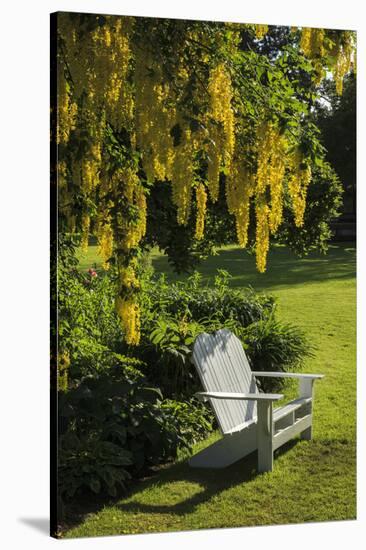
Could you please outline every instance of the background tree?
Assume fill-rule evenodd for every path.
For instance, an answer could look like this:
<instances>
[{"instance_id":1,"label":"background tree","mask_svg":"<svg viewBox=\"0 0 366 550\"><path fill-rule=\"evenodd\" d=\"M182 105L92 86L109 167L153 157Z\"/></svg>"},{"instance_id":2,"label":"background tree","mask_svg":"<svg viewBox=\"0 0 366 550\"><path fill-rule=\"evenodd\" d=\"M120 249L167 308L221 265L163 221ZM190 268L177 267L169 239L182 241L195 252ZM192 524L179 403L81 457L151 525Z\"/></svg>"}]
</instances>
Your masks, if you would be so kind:
<instances>
[{"instance_id":1,"label":"background tree","mask_svg":"<svg viewBox=\"0 0 366 550\"><path fill-rule=\"evenodd\" d=\"M345 193L344 199L348 201L348 211L355 213L356 187L356 78L353 72L345 79L344 91L341 97L337 95L334 82L331 80L324 81L321 92L322 96L322 100L317 102L316 107L316 120L321 132L322 140L326 149L326 158L332 166L341 180Z\"/></svg>"}]
</instances>

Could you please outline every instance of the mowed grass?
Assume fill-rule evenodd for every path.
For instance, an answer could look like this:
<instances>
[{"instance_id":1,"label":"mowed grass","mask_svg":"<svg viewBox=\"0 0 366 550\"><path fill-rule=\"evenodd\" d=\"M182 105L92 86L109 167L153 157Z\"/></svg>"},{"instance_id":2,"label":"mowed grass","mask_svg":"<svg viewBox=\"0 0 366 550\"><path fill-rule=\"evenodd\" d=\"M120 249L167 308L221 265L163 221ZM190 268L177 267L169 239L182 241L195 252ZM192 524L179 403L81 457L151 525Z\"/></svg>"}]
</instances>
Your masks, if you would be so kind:
<instances>
[{"instance_id":1,"label":"mowed grass","mask_svg":"<svg viewBox=\"0 0 366 550\"><path fill-rule=\"evenodd\" d=\"M293 440L277 452L273 473L257 474L255 453L223 471L190 469L184 456L174 464L163 467L151 478L138 483L125 498L105 504L96 512L86 515L80 524L63 534L67 537L74 537L134 533L160 532L184 530L353 519L356 515L356 314L355 249L352 244L332 245L326 257L315 253L300 260L283 247L277 247L270 254L268 271L262 275L255 271L254 258L236 247L226 247L216 256L203 263L199 270L209 284L217 268L227 269L232 275L231 284L236 287L252 286L256 290L272 293L278 300L278 314L284 321L294 323L303 328L310 342L317 347L315 357L306 361L303 371L324 373L326 377L316 383L314 415L314 436L312 441ZM177 278L171 271L165 258L156 253L152 261L156 271L166 272L172 281ZM291 383L285 389L286 399L296 395L296 383ZM208 440L197 445L195 452L218 438L219 434L215 433ZM95 250L90 250L87 262L96 261Z\"/></svg>"}]
</instances>

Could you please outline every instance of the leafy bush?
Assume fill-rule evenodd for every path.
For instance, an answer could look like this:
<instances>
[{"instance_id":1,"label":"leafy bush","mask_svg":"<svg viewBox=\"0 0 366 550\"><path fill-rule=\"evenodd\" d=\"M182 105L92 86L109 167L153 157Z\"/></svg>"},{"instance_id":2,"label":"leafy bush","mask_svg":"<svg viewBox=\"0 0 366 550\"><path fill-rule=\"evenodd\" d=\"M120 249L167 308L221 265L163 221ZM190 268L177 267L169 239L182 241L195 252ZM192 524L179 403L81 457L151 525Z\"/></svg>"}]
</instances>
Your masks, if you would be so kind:
<instances>
[{"instance_id":1,"label":"leafy bush","mask_svg":"<svg viewBox=\"0 0 366 550\"><path fill-rule=\"evenodd\" d=\"M175 420L179 429L180 444L179 449L186 448L190 451L194 444L200 440L205 438L212 428L214 418L210 408L206 407L206 405L193 398L185 402L166 399L162 404L162 408L170 413Z\"/></svg>"},{"instance_id":2,"label":"leafy bush","mask_svg":"<svg viewBox=\"0 0 366 550\"><path fill-rule=\"evenodd\" d=\"M195 390L200 389L198 378L191 360L192 347L196 336L204 330L204 325L196 322L187 323L184 318L178 322L173 316L167 316L164 318L156 320L155 327L152 331L142 343L142 355L148 363L149 376L155 379L166 395L173 396L183 395L192 396Z\"/></svg>"},{"instance_id":3,"label":"leafy bush","mask_svg":"<svg viewBox=\"0 0 366 550\"><path fill-rule=\"evenodd\" d=\"M59 452L59 472L60 494L63 499L68 499L84 489L88 489L96 493L106 490L110 496L116 496L118 487L125 488L125 481L131 477L129 472L123 467L132 463L131 454L113 443L99 440L98 434L92 434L79 438L72 430L61 437Z\"/></svg>"},{"instance_id":4,"label":"leafy bush","mask_svg":"<svg viewBox=\"0 0 366 550\"><path fill-rule=\"evenodd\" d=\"M229 329L241 339L249 360L254 370L274 370L279 371L290 370L301 365L302 360L312 352L301 330L291 325L280 323L276 318L276 303L272 296L256 294L252 289L236 290L229 287L229 273L219 269L213 288L203 286L199 274L195 274L186 281L168 285L164 276L145 283L145 297L143 315L142 341L136 352L147 366L146 372L167 396L188 398L202 387L191 360L191 353L195 338L202 332L212 332L224 327ZM264 391L274 391L280 388L284 379L267 379L262 384Z\"/></svg>"},{"instance_id":5,"label":"leafy bush","mask_svg":"<svg viewBox=\"0 0 366 550\"><path fill-rule=\"evenodd\" d=\"M275 306L274 297L262 294L257 294L250 288L243 290L237 290L229 287L229 281L231 277L227 271L219 270L215 278L213 287L203 286L201 275L196 272L184 282L179 282L172 284L168 284L164 276L145 286L148 297L149 311L160 316L164 314L178 318L185 317L199 322L208 320L223 324L233 319L242 326L247 326L268 316Z\"/></svg>"},{"instance_id":6,"label":"leafy bush","mask_svg":"<svg viewBox=\"0 0 366 550\"><path fill-rule=\"evenodd\" d=\"M203 437L211 428L210 415L200 403L179 403L171 400L163 401L160 390L148 386L145 378L140 374L124 371L120 365L110 369L107 373L99 373L83 378L78 386L60 395L59 405L60 459L59 475L61 496L69 498L86 488L97 493L103 490L114 496L117 492L118 487L125 488L125 480L139 475L151 466L175 457L179 448L190 448L194 442Z\"/></svg>"},{"instance_id":7,"label":"leafy bush","mask_svg":"<svg viewBox=\"0 0 366 550\"><path fill-rule=\"evenodd\" d=\"M297 327L290 324L281 323L272 315L268 318L252 324L241 332L241 337L246 346L246 353L254 371L261 371L286 372L301 368L302 363L305 358L313 355L313 349L307 341L302 331ZM278 378L263 378L258 380L259 385L264 392L273 392L278 390L284 385L284 379Z\"/></svg>"},{"instance_id":8,"label":"leafy bush","mask_svg":"<svg viewBox=\"0 0 366 550\"><path fill-rule=\"evenodd\" d=\"M104 368L110 354L120 351L123 334L114 310L114 302L115 290L113 282L110 277L79 273L76 269L68 272L61 272L59 279L59 340L63 348L68 350L70 358L70 376L75 379L100 370Z\"/></svg>"}]
</instances>

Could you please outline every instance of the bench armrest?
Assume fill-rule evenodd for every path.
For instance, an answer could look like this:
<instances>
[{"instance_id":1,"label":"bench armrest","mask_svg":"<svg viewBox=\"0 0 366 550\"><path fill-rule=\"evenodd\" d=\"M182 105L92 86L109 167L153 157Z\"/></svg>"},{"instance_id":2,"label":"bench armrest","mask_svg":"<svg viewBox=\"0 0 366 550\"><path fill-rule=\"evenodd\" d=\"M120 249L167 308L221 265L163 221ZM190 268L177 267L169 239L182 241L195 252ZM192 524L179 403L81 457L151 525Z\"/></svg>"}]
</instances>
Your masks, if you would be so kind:
<instances>
[{"instance_id":1,"label":"bench armrest","mask_svg":"<svg viewBox=\"0 0 366 550\"><path fill-rule=\"evenodd\" d=\"M256 377L267 377L290 378L294 378L317 379L321 379L325 376L321 374L310 374L300 373L278 372L270 372L252 371L252 375Z\"/></svg>"},{"instance_id":2,"label":"bench armrest","mask_svg":"<svg viewBox=\"0 0 366 550\"><path fill-rule=\"evenodd\" d=\"M219 392L198 392L194 394L199 400L204 401L208 400L209 398L214 399L223 399L261 401L275 401L279 400L283 398L283 394L275 394L253 393L241 393Z\"/></svg>"}]
</instances>

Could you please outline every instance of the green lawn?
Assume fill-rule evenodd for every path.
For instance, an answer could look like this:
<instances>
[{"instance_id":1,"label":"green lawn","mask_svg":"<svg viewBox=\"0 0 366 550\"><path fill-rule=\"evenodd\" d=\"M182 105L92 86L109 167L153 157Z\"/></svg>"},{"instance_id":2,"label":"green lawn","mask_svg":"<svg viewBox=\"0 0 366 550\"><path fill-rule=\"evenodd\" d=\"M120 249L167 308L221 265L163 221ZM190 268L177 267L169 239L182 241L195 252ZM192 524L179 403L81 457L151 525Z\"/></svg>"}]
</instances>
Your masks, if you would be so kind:
<instances>
[{"instance_id":1,"label":"green lawn","mask_svg":"<svg viewBox=\"0 0 366 550\"><path fill-rule=\"evenodd\" d=\"M100 507L99 511L87 515L81 523L63 535L69 537L188 530L194 529L294 523L350 519L356 518L356 313L355 250L352 244L332 245L326 257L315 254L299 260L284 247L276 247L270 254L268 272L262 275L255 271L253 257L236 247L226 247L215 257L208 259L199 270L208 282L217 268L224 268L234 275L231 284L236 287L251 285L254 289L267 291L278 297L278 313L283 320L295 323L304 329L309 339L317 347L316 358L307 361L304 371L324 373L326 377L317 383L314 416L314 437L312 441L294 440L276 453L275 466L273 473L257 474L255 453L221 472L190 469L184 459L163 468L154 477L138 483L127 497ZM165 258L156 253L152 260L156 271L163 271L174 279ZM98 260L94 246L82 261L83 270ZM292 382L285 391L287 398L294 396L296 388ZM217 438L219 434L213 434L209 440L198 445L197 450Z\"/></svg>"}]
</instances>

